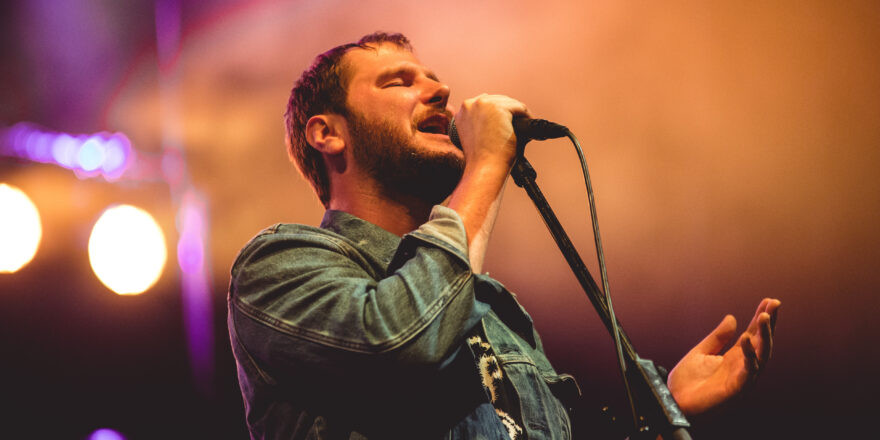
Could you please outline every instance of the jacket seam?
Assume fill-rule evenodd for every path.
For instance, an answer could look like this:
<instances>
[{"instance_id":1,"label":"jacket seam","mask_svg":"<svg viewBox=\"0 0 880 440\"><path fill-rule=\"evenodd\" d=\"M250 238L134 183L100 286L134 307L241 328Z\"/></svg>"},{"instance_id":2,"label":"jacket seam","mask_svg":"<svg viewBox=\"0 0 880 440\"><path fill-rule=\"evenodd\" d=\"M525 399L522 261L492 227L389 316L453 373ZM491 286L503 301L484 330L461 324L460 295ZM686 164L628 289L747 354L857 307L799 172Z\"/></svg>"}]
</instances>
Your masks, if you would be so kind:
<instances>
[{"instance_id":1,"label":"jacket seam","mask_svg":"<svg viewBox=\"0 0 880 440\"><path fill-rule=\"evenodd\" d=\"M466 266L470 267L470 263L464 254L461 253L461 250L454 246L451 246L443 240L429 234L426 234L415 231L407 235L411 236L433 246L443 249L455 256L466 264Z\"/></svg>"},{"instance_id":2,"label":"jacket seam","mask_svg":"<svg viewBox=\"0 0 880 440\"><path fill-rule=\"evenodd\" d=\"M410 340L436 318L442 309L457 297L470 277L470 273L458 275L449 286L440 293L438 300L428 307L425 313L406 328L397 336L376 344L365 344L325 335L306 328L294 326L277 317L262 312L257 308L234 296L234 304L239 311L257 321L277 331L312 342L340 349L369 354L380 354L397 348Z\"/></svg>"},{"instance_id":3,"label":"jacket seam","mask_svg":"<svg viewBox=\"0 0 880 440\"><path fill-rule=\"evenodd\" d=\"M264 371L250 353L246 346L241 342L241 339L238 333L237 324L236 326L234 322L235 318L233 315L233 325L231 326L231 330L233 334L234 342L241 350L247 358L251 364L256 370L259 374L262 379L267 383L275 383L274 379Z\"/></svg>"}]
</instances>

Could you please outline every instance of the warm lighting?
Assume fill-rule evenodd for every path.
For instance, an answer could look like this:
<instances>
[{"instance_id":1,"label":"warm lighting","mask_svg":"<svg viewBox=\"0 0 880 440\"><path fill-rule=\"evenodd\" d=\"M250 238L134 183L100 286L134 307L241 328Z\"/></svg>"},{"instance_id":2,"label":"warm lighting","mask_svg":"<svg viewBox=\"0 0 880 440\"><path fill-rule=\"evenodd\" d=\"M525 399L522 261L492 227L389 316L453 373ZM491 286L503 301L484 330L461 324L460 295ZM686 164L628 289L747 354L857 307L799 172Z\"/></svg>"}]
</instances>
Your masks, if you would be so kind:
<instances>
[{"instance_id":1,"label":"warm lighting","mask_svg":"<svg viewBox=\"0 0 880 440\"><path fill-rule=\"evenodd\" d=\"M90 237L88 247L90 262L93 270L102 283L118 294L138 294L144 292L158 280L167 259L167 254L164 235L155 220L146 212L131 205L121 205L107 209L95 224Z\"/></svg>"},{"instance_id":2,"label":"warm lighting","mask_svg":"<svg viewBox=\"0 0 880 440\"><path fill-rule=\"evenodd\" d=\"M23 191L6 184L0 184L0 272L14 273L32 260L38 247L42 233L40 218L36 207Z\"/></svg>"}]
</instances>

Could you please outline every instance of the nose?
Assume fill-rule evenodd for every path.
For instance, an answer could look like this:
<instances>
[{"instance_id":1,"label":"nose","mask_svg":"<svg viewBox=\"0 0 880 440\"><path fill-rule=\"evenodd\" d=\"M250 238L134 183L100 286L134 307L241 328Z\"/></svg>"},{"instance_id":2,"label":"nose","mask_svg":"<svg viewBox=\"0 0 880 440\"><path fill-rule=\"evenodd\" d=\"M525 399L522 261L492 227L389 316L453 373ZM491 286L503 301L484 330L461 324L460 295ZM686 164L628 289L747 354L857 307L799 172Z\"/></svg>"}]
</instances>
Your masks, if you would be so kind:
<instances>
[{"instance_id":1,"label":"nose","mask_svg":"<svg viewBox=\"0 0 880 440\"><path fill-rule=\"evenodd\" d=\"M428 80L429 87L426 87L423 100L427 103L442 108L446 108L450 93L450 87L444 83L438 81Z\"/></svg>"}]
</instances>

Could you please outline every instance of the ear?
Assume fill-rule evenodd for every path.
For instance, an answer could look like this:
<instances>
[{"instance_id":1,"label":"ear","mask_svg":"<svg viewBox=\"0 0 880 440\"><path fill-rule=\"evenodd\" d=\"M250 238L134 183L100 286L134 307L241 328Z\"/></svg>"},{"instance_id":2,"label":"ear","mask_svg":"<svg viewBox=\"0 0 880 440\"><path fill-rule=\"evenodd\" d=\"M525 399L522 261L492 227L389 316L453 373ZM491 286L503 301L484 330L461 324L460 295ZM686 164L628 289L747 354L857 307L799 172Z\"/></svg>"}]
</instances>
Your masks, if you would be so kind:
<instances>
[{"instance_id":1,"label":"ear","mask_svg":"<svg viewBox=\"0 0 880 440\"><path fill-rule=\"evenodd\" d=\"M346 139L347 127L344 118L338 115L332 114L322 114L313 116L307 122L305 129L306 139L309 145L322 153L329 155L337 155L342 153L346 147Z\"/></svg>"}]
</instances>

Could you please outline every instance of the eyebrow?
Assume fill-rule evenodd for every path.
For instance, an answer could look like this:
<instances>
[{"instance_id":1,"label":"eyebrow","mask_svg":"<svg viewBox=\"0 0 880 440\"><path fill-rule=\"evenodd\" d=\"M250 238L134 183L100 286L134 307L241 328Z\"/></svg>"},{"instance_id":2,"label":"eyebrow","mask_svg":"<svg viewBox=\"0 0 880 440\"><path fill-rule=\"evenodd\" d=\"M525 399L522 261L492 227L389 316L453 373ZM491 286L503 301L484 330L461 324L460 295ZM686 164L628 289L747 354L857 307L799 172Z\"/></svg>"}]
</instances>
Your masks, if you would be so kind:
<instances>
[{"instance_id":1,"label":"eyebrow","mask_svg":"<svg viewBox=\"0 0 880 440\"><path fill-rule=\"evenodd\" d=\"M440 82L439 77L432 71L428 69L422 69L410 64L405 64L395 67L391 67L379 74L377 79L377 83L381 83L390 79L401 76L405 74L416 72L423 71L426 77L436 82Z\"/></svg>"}]
</instances>

